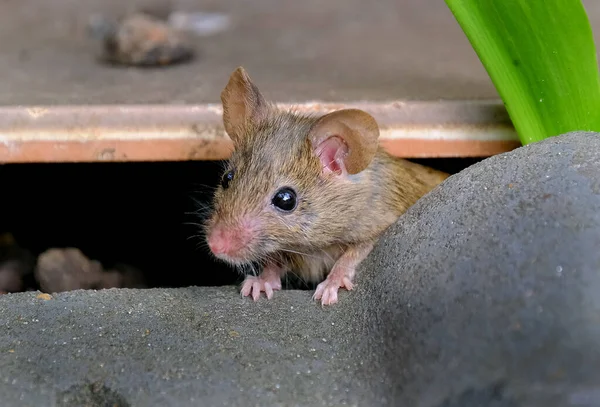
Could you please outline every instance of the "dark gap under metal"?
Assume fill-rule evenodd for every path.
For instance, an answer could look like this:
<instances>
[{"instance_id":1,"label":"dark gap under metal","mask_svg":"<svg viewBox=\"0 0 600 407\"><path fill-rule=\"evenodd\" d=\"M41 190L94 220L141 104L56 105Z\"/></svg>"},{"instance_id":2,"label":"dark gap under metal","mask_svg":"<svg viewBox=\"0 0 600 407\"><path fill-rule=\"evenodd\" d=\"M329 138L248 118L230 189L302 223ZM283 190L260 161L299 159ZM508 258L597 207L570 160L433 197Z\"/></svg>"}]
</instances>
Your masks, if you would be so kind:
<instances>
[{"instance_id":1,"label":"dark gap under metal","mask_svg":"<svg viewBox=\"0 0 600 407\"><path fill-rule=\"evenodd\" d=\"M0 165L0 232L12 233L19 245L29 250L36 256L50 248L77 247L89 258L100 261L106 269L120 263L130 265L142 271L147 287L164 287L226 285L240 282L240 275L226 265L213 259L199 236L200 227L188 224L202 221L194 212L198 209L197 201L208 204L212 189L219 181L222 163L217 161L193 161L195 162L126 163L13 164ZM444 159L413 160L454 174L481 159ZM29 288L39 289L31 275L26 280ZM286 281L293 286L299 286L293 279Z\"/></svg>"}]
</instances>

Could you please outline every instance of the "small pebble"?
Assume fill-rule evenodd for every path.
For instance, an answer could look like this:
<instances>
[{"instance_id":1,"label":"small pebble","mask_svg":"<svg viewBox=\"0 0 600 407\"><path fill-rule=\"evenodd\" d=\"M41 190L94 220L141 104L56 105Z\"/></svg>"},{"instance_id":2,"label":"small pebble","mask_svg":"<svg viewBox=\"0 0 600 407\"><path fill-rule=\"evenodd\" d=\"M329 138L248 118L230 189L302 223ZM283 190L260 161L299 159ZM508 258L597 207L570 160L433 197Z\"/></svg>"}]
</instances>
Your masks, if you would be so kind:
<instances>
[{"instance_id":1,"label":"small pebble","mask_svg":"<svg viewBox=\"0 0 600 407\"><path fill-rule=\"evenodd\" d=\"M163 66L177 64L191 59L194 53L184 34L172 28L164 21L150 15L142 13L135 13L118 22L96 16L90 21L90 32L93 37L103 41L102 59L113 64L136 66Z\"/></svg>"},{"instance_id":2,"label":"small pebble","mask_svg":"<svg viewBox=\"0 0 600 407\"><path fill-rule=\"evenodd\" d=\"M41 293L37 295L36 298L44 300L51 300L53 297L49 294L45 293Z\"/></svg>"}]
</instances>

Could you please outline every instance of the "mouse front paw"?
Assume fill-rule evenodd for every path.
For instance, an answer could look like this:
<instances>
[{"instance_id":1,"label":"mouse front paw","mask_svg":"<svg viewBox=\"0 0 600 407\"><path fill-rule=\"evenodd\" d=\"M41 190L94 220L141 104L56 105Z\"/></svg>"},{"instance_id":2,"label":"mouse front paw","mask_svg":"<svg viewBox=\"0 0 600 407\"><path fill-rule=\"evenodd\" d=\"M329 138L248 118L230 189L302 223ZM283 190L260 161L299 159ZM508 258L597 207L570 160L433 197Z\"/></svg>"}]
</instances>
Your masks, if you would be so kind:
<instances>
[{"instance_id":1,"label":"mouse front paw","mask_svg":"<svg viewBox=\"0 0 600 407\"><path fill-rule=\"evenodd\" d=\"M313 299L320 300L322 305L331 305L338 302L338 292L339 288L344 288L347 290L353 290L353 284L350 278L344 274L332 273L326 279L318 285L313 296Z\"/></svg>"},{"instance_id":2,"label":"mouse front paw","mask_svg":"<svg viewBox=\"0 0 600 407\"><path fill-rule=\"evenodd\" d=\"M253 276L247 276L242 284L241 291L241 295L245 297L251 295L254 301L258 300L261 292L264 292L269 300L273 297L273 292L281 289L281 280L280 276L277 272L266 270L257 277Z\"/></svg>"}]
</instances>

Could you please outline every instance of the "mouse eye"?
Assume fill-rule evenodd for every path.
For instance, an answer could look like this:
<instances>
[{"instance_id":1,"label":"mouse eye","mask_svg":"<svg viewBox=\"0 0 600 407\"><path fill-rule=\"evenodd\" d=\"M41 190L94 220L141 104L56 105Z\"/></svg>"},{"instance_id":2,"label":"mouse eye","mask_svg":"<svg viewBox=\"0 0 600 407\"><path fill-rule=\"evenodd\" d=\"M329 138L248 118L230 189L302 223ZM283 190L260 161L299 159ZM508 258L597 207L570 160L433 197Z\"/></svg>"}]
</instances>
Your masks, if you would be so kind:
<instances>
[{"instance_id":1,"label":"mouse eye","mask_svg":"<svg viewBox=\"0 0 600 407\"><path fill-rule=\"evenodd\" d=\"M232 169L224 174L221 180L221 185L223 189L227 189L228 188L231 181L233 180L234 176L234 172Z\"/></svg>"},{"instance_id":2,"label":"mouse eye","mask_svg":"<svg viewBox=\"0 0 600 407\"><path fill-rule=\"evenodd\" d=\"M296 207L297 203L296 192L292 189L288 187L283 187L277 191L272 199L272 204L277 208L283 211L288 212L293 211Z\"/></svg>"}]
</instances>

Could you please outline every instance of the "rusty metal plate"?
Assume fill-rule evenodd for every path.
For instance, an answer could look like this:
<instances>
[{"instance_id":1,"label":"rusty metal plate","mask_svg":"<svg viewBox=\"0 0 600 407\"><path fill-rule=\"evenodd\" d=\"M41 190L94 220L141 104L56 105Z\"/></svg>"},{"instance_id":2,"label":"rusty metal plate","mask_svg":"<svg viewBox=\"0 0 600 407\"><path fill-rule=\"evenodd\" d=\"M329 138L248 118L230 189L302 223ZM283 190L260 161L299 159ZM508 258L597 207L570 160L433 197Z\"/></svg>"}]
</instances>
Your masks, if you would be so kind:
<instances>
[{"instance_id":1,"label":"rusty metal plate","mask_svg":"<svg viewBox=\"0 0 600 407\"><path fill-rule=\"evenodd\" d=\"M218 104L196 105L53 106L27 107L0 107L0 163L136 161L220 160L227 158L232 150L232 144L222 125L222 107ZM291 105L281 104L282 108L292 107L300 112L323 113L347 107L360 108L372 114L381 125L381 144L396 156L410 158L441 157L482 157L512 150L520 145L513 127L502 104L498 102L467 101L445 102L409 102L398 101L385 103L328 103L312 102Z\"/></svg>"}]
</instances>

